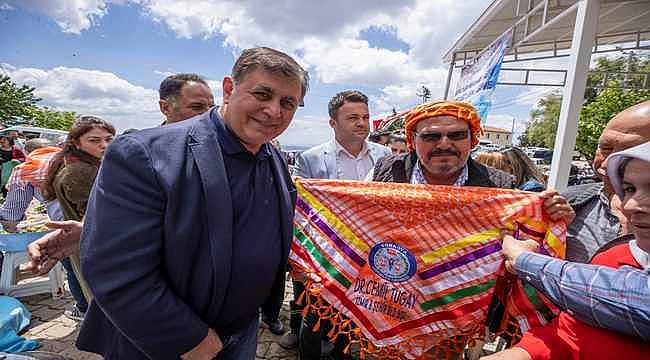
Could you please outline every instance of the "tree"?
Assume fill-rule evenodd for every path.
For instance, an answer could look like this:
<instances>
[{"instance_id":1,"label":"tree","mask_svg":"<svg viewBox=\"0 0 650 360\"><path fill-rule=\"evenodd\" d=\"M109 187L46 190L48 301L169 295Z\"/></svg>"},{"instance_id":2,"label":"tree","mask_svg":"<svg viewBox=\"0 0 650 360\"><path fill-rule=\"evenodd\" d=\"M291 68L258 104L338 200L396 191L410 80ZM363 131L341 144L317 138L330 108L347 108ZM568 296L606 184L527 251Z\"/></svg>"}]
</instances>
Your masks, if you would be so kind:
<instances>
[{"instance_id":1,"label":"tree","mask_svg":"<svg viewBox=\"0 0 650 360\"><path fill-rule=\"evenodd\" d=\"M34 126L52 129L55 129L67 131L71 128L70 127L76 118L75 112L59 111L44 107L38 111L33 114L32 118Z\"/></svg>"},{"instance_id":2,"label":"tree","mask_svg":"<svg viewBox=\"0 0 650 360\"><path fill-rule=\"evenodd\" d=\"M650 99L650 90L632 90L606 89L598 94L594 101L590 102L582 108L578 125L578 134L576 140L576 150L591 158L594 156L598 144L598 140L607 123L617 114L623 110L631 106Z\"/></svg>"},{"instance_id":3,"label":"tree","mask_svg":"<svg viewBox=\"0 0 650 360\"><path fill-rule=\"evenodd\" d=\"M59 111L46 107L40 107L36 104L42 100L34 95L35 88L24 85L19 88L8 76L0 75L0 120L4 125L11 126L21 124L67 131L77 115L73 112Z\"/></svg>"},{"instance_id":4,"label":"tree","mask_svg":"<svg viewBox=\"0 0 650 360\"><path fill-rule=\"evenodd\" d=\"M543 147L552 149L554 145L555 137L557 130L557 124L559 117L562 96L559 91L554 91L543 98L539 100L535 109L531 110L531 120L519 141L521 146L530 147Z\"/></svg>"},{"instance_id":5,"label":"tree","mask_svg":"<svg viewBox=\"0 0 650 360\"><path fill-rule=\"evenodd\" d=\"M0 75L0 121L7 125L13 125L22 122L30 117L36 109L36 105L41 99L36 97L33 92L35 88L24 85L20 88L11 80L9 76L4 75Z\"/></svg>"},{"instance_id":6,"label":"tree","mask_svg":"<svg viewBox=\"0 0 650 360\"><path fill-rule=\"evenodd\" d=\"M593 157L597 146L598 139L607 123L615 115L630 106L650 99L650 90L629 90L618 88L605 88L590 87L585 92L585 102L581 111L575 148L586 156ZM531 112L531 119L524 133L519 140L521 146L539 146L552 149L554 145L562 98L561 93L557 91L543 97ZM603 83L606 72L650 72L650 56L631 53L614 59L603 57L595 60L596 65L589 74L588 84L593 86ZM643 77L638 75L622 74L614 74L607 77L607 85L616 87L624 85L641 87L643 83Z\"/></svg>"}]
</instances>

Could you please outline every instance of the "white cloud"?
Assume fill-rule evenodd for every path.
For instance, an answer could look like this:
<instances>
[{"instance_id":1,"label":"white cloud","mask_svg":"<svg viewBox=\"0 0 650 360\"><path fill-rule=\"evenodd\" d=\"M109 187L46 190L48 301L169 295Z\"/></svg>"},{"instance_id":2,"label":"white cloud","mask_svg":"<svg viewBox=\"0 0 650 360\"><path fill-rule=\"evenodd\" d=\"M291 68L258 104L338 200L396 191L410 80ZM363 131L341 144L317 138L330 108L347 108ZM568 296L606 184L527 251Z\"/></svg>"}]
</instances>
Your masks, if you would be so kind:
<instances>
[{"instance_id":1,"label":"white cloud","mask_svg":"<svg viewBox=\"0 0 650 360\"><path fill-rule=\"evenodd\" d=\"M5 64L1 64L0 69L7 74L19 85L28 85L36 88L35 95L43 99L42 104L59 110L74 111L80 114L93 114L103 118L121 129L134 127L139 128L156 126L163 118L158 109L158 96L157 91L132 84L110 72L63 67L58 67L48 70L32 68L18 68Z\"/></svg>"},{"instance_id":2,"label":"white cloud","mask_svg":"<svg viewBox=\"0 0 650 360\"><path fill-rule=\"evenodd\" d=\"M175 72L167 71L154 70L154 73L158 75L160 75L166 77L176 74Z\"/></svg>"},{"instance_id":3,"label":"white cloud","mask_svg":"<svg viewBox=\"0 0 650 360\"><path fill-rule=\"evenodd\" d=\"M543 97L561 88L555 87L535 86L530 87L526 87L525 90L518 94L514 100L513 100L515 105L520 105L532 107L536 105L539 100Z\"/></svg>"},{"instance_id":4,"label":"white cloud","mask_svg":"<svg viewBox=\"0 0 650 360\"><path fill-rule=\"evenodd\" d=\"M3 3L5 2L1 3L0 4L0 11L7 11L14 10L14 8L7 3Z\"/></svg>"},{"instance_id":5,"label":"white cloud","mask_svg":"<svg viewBox=\"0 0 650 360\"><path fill-rule=\"evenodd\" d=\"M115 0L111 1L101 0L9 0L7 4L22 7L31 11L38 12L46 15L53 19L64 32L78 34L82 31L88 29L107 13L107 3L123 3L127 0Z\"/></svg>"},{"instance_id":6,"label":"white cloud","mask_svg":"<svg viewBox=\"0 0 650 360\"><path fill-rule=\"evenodd\" d=\"M450 47L455 39L488 4L486 0L458 2L451 0L412 0L395 2L389 0L357 1L337 0L316 2L297 0L287 0L276 6L269 6L268 2L260 0L242 1L176 0L29 0L25 2L13 1L18 5L42 12L53 18L64 31L77 33L90 27L106 14L109 3L140 3L145 14L155 21L165 24L180 37L188 38L195 37L210 38L218 35L224 37L224 45L230 47L235 54L241 49L253 46L272 46L291 53L321 82L331 84L357 84L366 88L382 89L378 99L392 106L403 107L414 101L402 91L396 96L395 88L408 89L412 92L423 84L436 89L443 87L445 72L440 63L442 53ZM374 47L361 36L368 28L382 29L406 43L410 49L404 51Z\"/></svg>"},{"instance_id":7,"label":"white cloud","mask_svg":"<svg viewBox=\"0 0 650 360\"><path fill-rule=\"evenodd\" d=\"M409 108L419 102L415 92L423 85L432 90L432 98L441 98L447 70L441 63L441 57L454 41L489 4L489 0L470 0L462 2L451 0L409 0L401 1L381 0L351 1L345 0L317 1L287 0L271 7L267 1L257 0L243 1L177 0L31 0L24 2L12 0L12 4L49 15L65 32L78 33L96 24L109 10L109 4L138 3L146 17L167 26L180 38L222 38L224 46L230 48L234 58L241 49L253 46L271 46L289 53L308 69L317 83L350 85L367 89L371 98L371 110L373 114L390 111L394 107L399 111ZM317 130L329 135L326 122L298 116L287 134L300 133L311 137ZM369 29L383 29L386 36L392 36L406 44L406 49L395 50L381 47L382 41L369 42L362 34ZM219 99L221 92L220 80L210 80L209 84ZM158 75L166 75L168 71L158 71Z\"/></svg>"},{"instance_id":8,"label":"white cloud","mask_svg":"<svg viewBox=\"0 0 650 360\"><path fill-rule=\"evenodd\" d=\"M291 124L287 129L278 139L282 145L315 145L323 143L327 141L331 138L333 131L329 125L327 116L304 116L299 113L297 113Z\"/></svg>"}]
</instances>

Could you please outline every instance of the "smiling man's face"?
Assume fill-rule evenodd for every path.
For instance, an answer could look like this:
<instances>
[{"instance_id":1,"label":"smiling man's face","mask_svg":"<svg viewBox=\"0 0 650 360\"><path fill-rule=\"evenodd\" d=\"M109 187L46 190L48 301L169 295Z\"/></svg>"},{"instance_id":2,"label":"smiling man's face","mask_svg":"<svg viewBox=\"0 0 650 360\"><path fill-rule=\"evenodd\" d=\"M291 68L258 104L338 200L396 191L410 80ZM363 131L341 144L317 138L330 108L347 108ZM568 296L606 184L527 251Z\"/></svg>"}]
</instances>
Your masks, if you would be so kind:
<instances>
[{"instance_id":1,"label":"smiling man's face","mask_svg":"<svg viewBox=\"0 0 650 360\"><path fill-rule=\"evenodd\" d=\"M467 123L452 116L437 116L420 121L416 126L413 141L418 158L422 166L425 177L430 184L445 184L451 180L451 184L459 176L467 162L471 149L471 133Z\"/></svg>"},{"instance_id":2,"label":"smiling man's face","mask_svg":"<svg viewBox=\"0 0 650 360\"><path fill-rule=\"evenodd\" d=\"M292 79L260 69L256 69L247 74L237 84L229 77L225 78L223 84L223 93L224 109L223 116L225 124L239 139L244 147L253 153L257 152L261 145L279 136L289 125L299 104L302 91L300 82L296 79Z\"/></svg>"}]
</instances>

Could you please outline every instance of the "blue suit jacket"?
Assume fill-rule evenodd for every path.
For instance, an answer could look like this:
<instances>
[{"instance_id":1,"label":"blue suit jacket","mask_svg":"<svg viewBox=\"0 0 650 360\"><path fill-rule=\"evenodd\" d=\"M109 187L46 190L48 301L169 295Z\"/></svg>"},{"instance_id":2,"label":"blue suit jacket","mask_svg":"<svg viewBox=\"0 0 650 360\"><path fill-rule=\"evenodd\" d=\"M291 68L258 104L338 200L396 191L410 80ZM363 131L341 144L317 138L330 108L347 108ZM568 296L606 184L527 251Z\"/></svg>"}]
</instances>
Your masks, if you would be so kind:
<instances>
[{"instance_id":1,"label":"blue suit jacket","mask_svg":"<svg viewBox=\"0 0 650 360\"><path fill-rule=\"evenodd\" d=\"M233 224L232 197L214 124L210 118L218 110L214 109L203 114L176 124L137 132L119 137L110 145L106 153L88 204L81 244L82 273L95 296L86 315L77 342L79 349L103 354L106 359L175 359L198 344L206 334L208 327L214 328L214 322L221 310L230 280ZM290 245L295 191L284 162L278 151L273 148L273 164L282 205L282 260L269 299L281 299L284 291L285 269Z\"/></svg>"}]
</instances>

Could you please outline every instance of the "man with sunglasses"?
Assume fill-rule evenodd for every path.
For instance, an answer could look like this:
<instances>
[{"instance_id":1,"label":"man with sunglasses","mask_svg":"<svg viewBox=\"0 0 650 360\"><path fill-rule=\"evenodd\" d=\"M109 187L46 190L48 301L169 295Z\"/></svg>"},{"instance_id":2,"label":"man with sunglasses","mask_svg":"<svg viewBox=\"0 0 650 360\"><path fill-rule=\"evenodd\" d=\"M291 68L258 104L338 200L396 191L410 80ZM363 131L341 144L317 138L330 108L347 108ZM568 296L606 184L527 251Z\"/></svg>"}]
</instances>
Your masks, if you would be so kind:
<instances>
[{"instance_id":1,"label":"man with sunglasses","mask_svg":"<svg viewBox=\"0 0 650 360\"><path fill-rule=\"evenodd\" d=\"M498 188L514 188L514 177L502 171L480 164L470 157L470 152L479 142L479 137L482 132L479 116L474 107L468 103L456 101L438 101L420 105L406 115L405 126L407 145L409 152L405 154L394 154L379 161L367 178L374 181L437 185L493 187ZM544 210L553 221L564 217L570 223L575 215L567 201L554 190L546 190L539 194L545 198ZM499 327L504 308L495 298L490 309L491 316L488 323L491 330L496 331Z\"/></svg>"},{"instance_id":2,"label":"man with sunglasses","mask_svg":"<svg viewBox=\"0 0 650 360\"><path fill-rule=\"evenodd\" d=\"M405 119L405 126L407 145L409 152L405 154L394 154L379 160L373 169L371 179L375 181L438 185L494 187L499 188L513 188L513 177L506 173L478 163L469 156L472 149L478 144L481 132L480 119L474 107L468 103L457 101L437 101L420 105L412 110ZM575 215L567 201L554 190L546 190L539 194L545 198L544 206L546 213L554 220L564 218L571 222Z\"/></svg>"}]
</instances>

